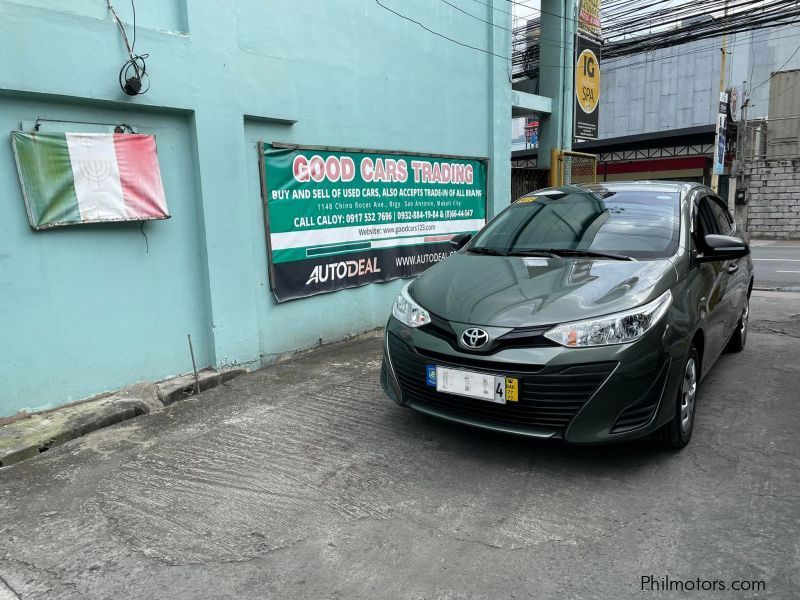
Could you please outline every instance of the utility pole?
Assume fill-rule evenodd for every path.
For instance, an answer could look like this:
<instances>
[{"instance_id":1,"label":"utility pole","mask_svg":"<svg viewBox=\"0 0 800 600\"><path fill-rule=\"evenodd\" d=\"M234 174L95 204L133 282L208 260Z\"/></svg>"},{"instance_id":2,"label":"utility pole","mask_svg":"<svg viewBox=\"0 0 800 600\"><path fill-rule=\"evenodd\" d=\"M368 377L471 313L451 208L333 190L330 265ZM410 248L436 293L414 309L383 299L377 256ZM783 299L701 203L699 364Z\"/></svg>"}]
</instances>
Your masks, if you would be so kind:
<instances>
[{"instance_id":1,"label":"utility pole","mask_svg":"<svg viewBox=\"0 0 800 600\"><path fill-rule=\"evenodd\" d=\"M727 35L723 32L721 52L721 61L719 85L719 93L717 97L717 101L713 105L718 108L720 99L725 91L725 72L727 53ZM716 163L712 169L711 180L711 187L714 192L718 194L719 182L719 175L716 171ZM718 123L716 129L717 134L715 138L715 156L720 150L719 142L720 128ZM727 17L728 11L728 0L725 0L724 16ZM719 122L719 109L715 110L715 117ZM719 161L724 165L724 155L719 157Z\"/></svg>"},{"instance_id":2,"label":"utility pole","mask_svg":"<svg viewBox=\"0 0 800 600\"><path fill-rule=\"evenodd\" d=\"M538 168L551 168L551 153L553 149L568 150L572 148L574 85L574 42L576 26L575 6L578 0L541 0L541 32L548 32L540 38L540 95L552 98L552 113L540 121L538 156Z\"/></svg>"},{"instance_id":3,"label":"utility pole","mask_svg":"<svg viewBox=\"0 0 800 600\"><path fill-rule=\"evenodd\" d=\"M742 95L741 116L737 130L737 136L736 155L738 166L738 178L739 186L744 186L744 165L748 155L747 150L748 139L747 138L747 114L749 106L749 97L747 93L747 81L745 80L742 87Z\"/></svg>"}]
</instances>

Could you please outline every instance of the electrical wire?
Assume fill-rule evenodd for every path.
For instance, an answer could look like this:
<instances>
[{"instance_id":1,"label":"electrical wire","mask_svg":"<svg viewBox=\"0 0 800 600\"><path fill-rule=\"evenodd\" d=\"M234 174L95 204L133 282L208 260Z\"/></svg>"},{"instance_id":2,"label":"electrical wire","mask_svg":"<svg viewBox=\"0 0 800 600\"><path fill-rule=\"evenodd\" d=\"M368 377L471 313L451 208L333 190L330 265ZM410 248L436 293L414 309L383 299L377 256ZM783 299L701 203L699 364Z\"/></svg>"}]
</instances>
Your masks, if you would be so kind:
<instances>
[{"instance_id":1,"label":"electrical wire","mask_svg":"<svg viewBox=\"0 0 800 600\"><path fill-rule=\"evenodd\" d=\"M648 53L655 50L685 45L690 42L716 37L723 34L771 28L786 24L786 20L800 15L800 11L784 11L785 7L797 4L792 0L782 0L764 3L760 0L745 0L734 5L733 8L756 7L731 13L727 19L714 19L701 25L706 26L705 31L695 23L677 27L654 35L644 36L609 44L604 47L603 53L606 60L634 54L645 54L647 60L605 69L606 73L625 68L707 50L713 48L716 44L692 48L687 51L660 57L650 57ZM381 8L420 27L431 34L461 46L506 60L510 58L513 67L525 66L530 61L528 35L540 29L538 39L542 41L540 26L536 19L530 19L524 26L510 29L477 16L446 0L440 0L445 4L469 17L497 28L512 32L512 56L508 57L458 40L430 28L420 21L392 9L378 0L374 0ZM692 3L690 8L685 4L669 7L674 18L669 22L677 21L674 15L686 15L687 11L694 16L698 15L697 10L723 6L726 0L700 0ZM663 7L656 14L663 16L667 7L673 0L639 0L633 3L621 1L618 10L637 10L631 6L636 4L639 9L659 6ZM535 67L571 69L572 65L544 65L533 59ZM541 13L541 9L513 0L507 0L510 4L526 7ZM506 14L510 13L480 0L472 1ZM563 50L564 46L557 40L544 40ZM641 19L634 19L640 25L627 31L641 31ZM684 35L689 27L698 30L690 35ZM776 13L781 15L777 21L772 18ZM757 14L758 18L754 23L750 18ZM617 37L623 36L623 30L619 30ZM518 74L513 77L526 76ZM562 18L576 21L568 17Z\"/></svg>"},{"instance_id":2,"label":"electrical wire","mask_svg":"<svg viewBox=\"0 0 800 600\"><path fill-rule=\"evenodd\" d=\"M636 9L617 14L612 17L606 15L606 26L604 30L610 31L627 30L631 24L640 25L644 28L652 27L655 20L667 16L695 16L712 13L716 9L724 9L725 0L707 0L701 3L681 4L667 9L666 6L662 9L642 12L642 9L648 8L662 4L667 5L667 2L658 2L644 6L640 9ZM662 26L666 23L661 21L655 26ZM703 8L701 12L697 12L699 8Z\"/></svg>"},{"instance_id":3,"label":"electrical wire","mask_svg":"<svg viewBox=\"0 0 800 600\"><path fill-rule=\"evenodd\" d=\"M607 66L603 69L603 73L610 73L614 71L647 63L651 63L683 56L705 52L712 49L719 49L719 44L716 40L709 44L698 46L691 46L687 49L680 52L673 52L661 56L649 57L645 60L613 66ZM752 49L754 45L753 42L761 35L769 35L770 31L766 29L750 31L752 40L738 39L727 45L731 48L740 47L746 44ZM528 59L524 55L525 50L520 51L515 50L513 62L513 67L519 67L525 64ZM800 28L794 33L773 37L772 41L790 38L796 38L800 33ZM604 60L617 62L629 54L607 58L604 51ZM689 45L689 42L675 44L669 47L679 48L684 45ZM650 52L650 49L645 49L634 54L644 54ZM519 44L528 42L523 39ZM523 77L526 75L522 74L515 77ZM660 48L660 50L664 50L668 48Z\"/></svg>"},{"instance_id":4,"label":"electrical wire","mask_svg":"<svg viewBox=\"0 0 800 600\"><path fill-rule=\"evenodd\" d=\"M715 9L723 9L726 0L701 0L674 6L667 6L674 0L650 0L649 4L642 5L631 10L640 10L650 7L662 7L658 10L636 15L629 23L621 25L618 19L609 19L604 11L604 20L603 32L606 39L604 54L608 56L636 53L640 50L624 51L623 44L633 44L642 46L641 50L652 49L652 44L648 46L649 41L655 36L662 38L666 36L673 38L666 41L661 40L661 45L679 45L683 42L710 37L721 34L781 25L796 13L786 14L782 7L797 4L792 0L783 0L766 4L760 0L746 0L732 6L736 8L750 8L745 11L733 11L724 19L713 19L703 24L691 23L647 36L638 36L633 39L621 39L615 43L614 38L624 38L645 29L662 26L667 22L671 23L711 12ZM539 25L534 19L522 26L513 30L517 42ZM760 19L755 28L748 21L753 14ZM765 8L772 8L771 12L764 14ZM657 23L650 22L657 17L661 20ZM663 17L674 15L671 20ZM702 37L696 34L703 32Z\"/></svg>"},{"instance_id":5,"label":"electrical wire","mask_svg":"<svg viewBox=\"0 0 800 600\"><path fill-rule=\"evenodd\" d=\"M692 54L697 54L711 50L718 50L720 46L716 43L703 46L695 46L681 52L667 54L663 56L651 58L648 62L652 62L671 59ZM638 61L616 66L606 67L602 72L607 73L615 71L645 64L646 61ZM800 37L800 30L794 33L783 36L772 38L773 41L783 39ZM750 44L750 40L743 40L728 44L730 48L746 44ZM626 57L617 57L609 60L617 61Z\"/></svg>"},{"instance_id":6,"label":"electrical wire","mask_svg":"<svg viewBox=\"0 0 800 600\"><path fill-rule=\"evenodd\" d=\"M698 37L701 33L711 32L715 34L734 28L749 29L756 23L770 22L773 16L786 18L787 14L783 9L793 4L793 0L786 0L771 7L769 14L755 8L715 19L711 18L701 22L683 22L698 15L687 13L673 13L669 19L661 18L658 27L675 24L673 28L655 32L649 31L645 39L640 35L630 39L635 34L640 34L653 28L653 24L645 20L638 20L634 23L625 25L618 29L606 28L604 33L609 44L623 46L627 43L651 43L662 38L673 38L679 35L686 35L690 37ZM747 6L749 3L737 5L737 7Z\"/></svg>"},{"instance_id":7,"label":"electrical wire","mask_svg":"<svg viewBox=\"0 0 800 600\"><path fill-rule=\"evenodd\" d=\"M751 67L749 77L747 81L752 89L752 81L754 73L755 67L755 57L753 49L753 39L755 34L752 30L750 33L749 59L751 63ZM745 106L747 98L749 91L744 89L743 97L743 107Z\"/></svg>"},{"instance_id":8,"label":"electrical wire","mask_svg":"<svg viewBox=\"0 0 800 600\"><path fill-rule=\"evenodd\" d=\"M603 28L604 34L610 41L604 48L604 54L608 57L638 53L645 50L671 46L699 39L703 39L729 33L774 27L787 22L791 22L800 15L800 10L794 0L782 0L764 3L760 0L746 0L730 6L735 9L741 9L724 16L701 22L680 23L677 27L646 35L640 35L628 40L624 38L651 28L652 24L641 16L631 23L616 26L610 25ZM688 13L685 5L681 5L678 10L683 12L672 12L672 18L661 20L659 26L676 23L689 17L704 14L692 9ZM706 0L694 4L705 11L711 7L718 8L722 0Z\"/></svg>"},{"instance_id":9,"label":"electrical wire","mask_svg":"<svg viewBox=\"0 0 800 600\"><path fill-rule=\"evenodd\" d=\"M136 12L135 7L134 0L131 0L132 15L133 27L133 41L131 45L131 50L135 50L137 28L136 30Z\"/></svg>"},{"instance_id":10,"label":"electrical wire","mask_svg":"<svg viewBox=\"0 0 800 600\"><path fill-rule=\"evenodd\" d=\"M448 0L440 0L440 1L469 17L512 34L512 49L522 43L526 43L526 39L519 39L521 34L527 34L529 30L538 29L538 21L531 20L528 25L510 29L503 26L484 19L465 10L453 4ZM537 35L537 39L551 42L560 48L564 48L559 39L557 40L542 37L541 32ZM478 0L473 0L481 4L488 7L489 5ZM505 11L499 11L509 14Z\"/></svg>"},{"instance_id":11,"label":"electrical wire","mask_svg":"<svg viewBox=\"0 0 800 600\"><path fill-rule=\"evenodd\" d=\"M127 95L140 95L145 93L149 90L150 84L149 77L146 70L146 60L150 54L135 54L136 34L136 13L134 0L130 0L133 18L133 40L131 44L123 24L112 4L111 0L107 0L107 6L113 17L120 32L128 54L128 59L121 67L118 77L120 87Z\"/></svg>"},{"instance_id":12,"label":"electrical wire","mask_svg":"<svg viewBox=\"0 0 800 600\"><path fill-rule=\"evenodd\" d=\"M417 25L426 31L432 34L456 44L471 49L499 58L506 60L510 60L510 56L501 55L479 47L468 44L447 36L441 33L431 29L419 21L398 12L386 6L379 0L375 0L376 3L385 10L405 20Z\"/></svg>"},{"instance_id":13,"label":"electrical wire","mask_svg":"<svg viewBox=\"0 0 800 600\"><path fill-rule=\"evenodd\" d=\"M698 0L667 8L668 2L660 1L632 9L624 13L617 13L612 16L603 11L604 23L603 31L606 38L628 36L639 31L656 27L661 27L669 23L679 21L674 17L684 17L688 18L706 15L710 18L703 24L692 23L693 28L699 26L708 27L709 23L714 24L720 23L720 19L714 19L712 13L723 10L726 5L725 0ZM733 4L727 3L729 8L734 10L723 18L728 20L740 18L743 12L734 9L751 7L746 15L762 12L766 9L773 8L785 3L766 3L760 0L747 0L743 2ZM658 6L662 7L648 12L641 12L645 9ZM620 18L625 14L630 14L630 18ZM672 20L665 18L672 16Z\"/></svg>"},{"instance_id":14,"label":"electrical wire","mask_svg":"<svg viewBox=\"0 0 800 600\"><path fill-rule=\"evenodd\" d=\"M492 9L498 12L508 15L513 16L512 12L508 11L498 8L492 4L490 4L481 0L471 0L476 3Z\"/></svg>"},{"instance_id":15,"label":"electrical wire","mask_svg":"<svg viewBox=\"0 0 800 600\"><path fill-rule=\"evenodd\" d=\"M769 82L778 72L782 71L785 66L789 63L800 50L800 46L798 46L789 58L783 64L783 65L774 72L765 80L761 83L750 89L750 93Z\"/></svg>"},{"instance_id":16,"label":"electrical wire","mask_svg":"<svg viewBox=\"0 0 800 600\"><path fill-rule=\"evenodd\" d=\"M468 12L456 5L452 3L447 0L439 0L442 2L467 16L484 23L500 29L506 31L511 32L511 29L484 19Z\"/></svg>"}]
</instances>

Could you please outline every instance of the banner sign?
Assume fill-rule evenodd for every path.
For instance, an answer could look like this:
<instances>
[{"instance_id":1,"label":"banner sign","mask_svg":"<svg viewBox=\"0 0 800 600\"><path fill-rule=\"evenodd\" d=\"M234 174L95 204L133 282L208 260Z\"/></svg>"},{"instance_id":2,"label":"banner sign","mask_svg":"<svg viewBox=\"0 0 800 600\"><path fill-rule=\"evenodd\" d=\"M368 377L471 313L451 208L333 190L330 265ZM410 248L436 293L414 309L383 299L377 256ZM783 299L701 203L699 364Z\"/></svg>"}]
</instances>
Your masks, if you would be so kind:
<instances>
[{"instance_id":1,"label":"banner sign","mask_svg":"<svg viewBox=\"0 0 800 600\"><path fill-rule=\"evenodd\" d=\"M601 0L580 0L578 15L578 33L597 38L601 38Z\"/></svg>"},{"instance_id":2,"label":"banner sign","mask_svg":"<svg viewBox=\"0 0 800 600\"><path fill-rule=\"evenodd\" d=\"M271 289L279 302L366 284L416 276L453 252L448 240L457 233L474 233L486 223L487 164L482 160L354 151L334 151L280 147L262 143L262 183L269 251Z\"/></svg>"},{"instance_id":3,"label":"banner sign","mask_svg":"<svg viewBox=\"0 0 800 600\"><path fill-rule=\"evenodd\" d=\"M728 111L728 94L725 92L720 92L718 113L716 127L716 138L713 173L719 175L724 173L724 165L726 146L727 115Z\"/></svg>"},{"instance_id":4,"label":"banner sign","mask_svg":"<svg viewBox=\"0 0 800 600\"><path fill-rule=\"evenodd\" d=\"M573 131L574 137L584 139L598 139L598 108L600 96L600 51L601 47L599 43L576 34L575 43L576 53L575 76L574 125Z\"/></svg>"}]
</instances>

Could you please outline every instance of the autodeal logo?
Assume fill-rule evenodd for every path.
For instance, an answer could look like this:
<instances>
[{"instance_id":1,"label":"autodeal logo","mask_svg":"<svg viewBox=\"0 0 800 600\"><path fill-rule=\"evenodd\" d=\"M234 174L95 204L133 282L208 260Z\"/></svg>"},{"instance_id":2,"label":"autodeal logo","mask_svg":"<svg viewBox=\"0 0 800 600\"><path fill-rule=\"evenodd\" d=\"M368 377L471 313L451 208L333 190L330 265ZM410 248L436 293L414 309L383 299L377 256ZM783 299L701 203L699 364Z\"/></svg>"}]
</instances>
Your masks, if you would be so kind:
<instances>
[{"instance_id":1,"label":"autodeal logo","mask_svg":"<svg viewBox=\"0 0 800 600\"><path fill-rule=\"evenodd\" d=\"M318 265L314 267L305 285L316 284L343 279L350 277L382 272L378 266L377 257L352 260Z\"/></svg>"}]
</instances>

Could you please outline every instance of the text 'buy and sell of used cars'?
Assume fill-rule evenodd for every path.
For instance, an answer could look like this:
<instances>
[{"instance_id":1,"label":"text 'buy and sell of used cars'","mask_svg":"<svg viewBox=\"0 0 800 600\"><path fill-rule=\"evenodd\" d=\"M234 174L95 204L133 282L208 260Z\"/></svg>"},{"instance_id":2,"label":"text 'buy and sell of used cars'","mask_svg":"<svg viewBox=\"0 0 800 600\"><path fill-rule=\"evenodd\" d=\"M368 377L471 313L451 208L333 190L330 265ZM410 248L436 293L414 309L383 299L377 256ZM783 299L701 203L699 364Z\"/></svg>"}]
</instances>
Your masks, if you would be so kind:
<instances>
[{"instance_id":1,"label":"text 'buy and sell of used cars'","mask_svg":"<svg viewBox=\"0 0 800 600\"><path fill-rule=\"evenodd\" d=\"M559 439L574 443L604 443L646 437L679 449L691 440L700 382L724 350L738 351L745 347L753 272L747 236L737 228L724 202L710 188L694 183L637 182L567 186L542 190L518 199L474 236L458 235L451 240L456 252L405 286L396 298L386 327L381 382L388 396L397 403L423 413L464 424L532 437Z\"/></svg>"}]
</instances>

